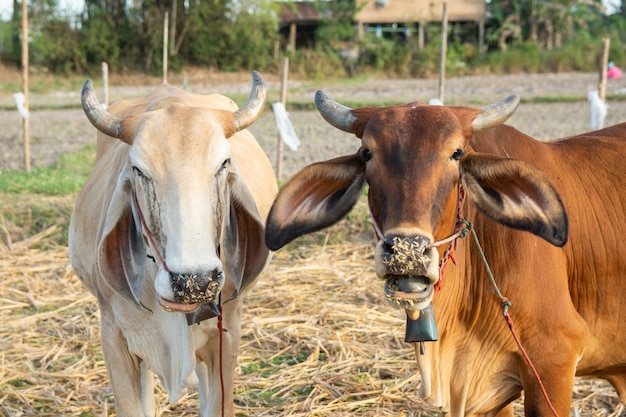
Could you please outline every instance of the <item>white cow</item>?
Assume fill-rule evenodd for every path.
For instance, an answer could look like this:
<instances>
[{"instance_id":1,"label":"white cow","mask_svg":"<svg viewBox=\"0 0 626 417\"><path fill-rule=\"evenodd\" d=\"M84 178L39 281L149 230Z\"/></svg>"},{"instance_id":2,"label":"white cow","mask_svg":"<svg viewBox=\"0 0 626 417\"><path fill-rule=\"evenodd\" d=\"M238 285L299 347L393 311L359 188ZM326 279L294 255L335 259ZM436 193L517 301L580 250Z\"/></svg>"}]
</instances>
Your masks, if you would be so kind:
<instances>
[{"instance_id":1,"label":"white cow","mask_svg":"<svg viewBox=\"0 0 626 417\"><path fill-rule=\"evenodd\" d=\"M101 316L101 339L104 356L115 397L117 416L153 416L155 412L153 373L159 376L172 403L176 402L191 387L198 386L201 416L233 416L233 380L239 342L242 297L270 260L270 252L264 244L264 221L277 190L277 184L271 164L253 136L246 129L261 115L266 95L266 84L255 70L250 98L240 110L232 100L219 94L197 95L163 83L144 98L114 103L107 112L98 103L91 80L86 81L82 92L83 108L89 120L99 130L95 167L77 198L70 226L69 241L71 264L84 284L97 298Z\"/></svg>"}]
</instances>

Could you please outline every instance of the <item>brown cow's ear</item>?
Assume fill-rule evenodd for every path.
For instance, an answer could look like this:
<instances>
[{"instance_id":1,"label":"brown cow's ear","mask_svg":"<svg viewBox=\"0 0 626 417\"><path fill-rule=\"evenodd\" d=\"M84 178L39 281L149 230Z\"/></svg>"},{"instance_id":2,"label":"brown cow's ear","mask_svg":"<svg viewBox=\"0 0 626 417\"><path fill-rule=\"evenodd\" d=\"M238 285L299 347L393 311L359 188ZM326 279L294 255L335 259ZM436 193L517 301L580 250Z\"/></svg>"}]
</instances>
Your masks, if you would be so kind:
<instances>
[{"instance_id":1,"label":"brown cow's ear","mask_svg":"<svg viewBox=\"0 0 626 417\"><path fill-rule=\"evenodd\" d=\"M341 157L307 166L293 177L289 182L282 187L270 210L266 224L265 241L270 249L277 250L296 238L332 225L346 215L358 201L365 184L365 165L358 155Z\"/></svg>"},{"instance_id":2,"label":"brown cow's ear","mask_svg":"<svg viewBox=\"0 0 626 417\"><path fill-rule=\"evenodd\" d=\"M227 197L227 205L220 243L222 260L227 277L232 283L235 289L233 294L226 301L230 300L238 296L262 271L269 260L270 252L264 241L264 226L253 197L251 193L237 172L233 170L229 174L228 180L230 193Z\"/></svg>"},{"instance_id":3,"label":"brown cow's ear","mask_svg":"<svg viewBox=\"0 0 626 417\"><path fill-rule=\"evenodd\" d=\"M132 191L131 181L127 178L122 178L118 183L114 192L107 211L102 237L98 246L98 264L100 272L107 284L117 292L136 304L141 305L140 298L143 285L146 262L146 251L142 239L142 234L139 222L135 221L131 205Z\"/></svg>"},{"instance_id":4,"label":"brown cow's ear","mask_svg":"<svg viewBox=\"0 0 626 417\"><path fill-rule=\"evenodd\" d=\"M559 247L566 244L568 237L568 220L564 206L555 188L543 173L523 162L512 159L507 159L485 154L474 153L466 156L462 161L462 178L470 199L484 214L493 220L509 227L528 231Z\"/></svg>"}]
</instances>

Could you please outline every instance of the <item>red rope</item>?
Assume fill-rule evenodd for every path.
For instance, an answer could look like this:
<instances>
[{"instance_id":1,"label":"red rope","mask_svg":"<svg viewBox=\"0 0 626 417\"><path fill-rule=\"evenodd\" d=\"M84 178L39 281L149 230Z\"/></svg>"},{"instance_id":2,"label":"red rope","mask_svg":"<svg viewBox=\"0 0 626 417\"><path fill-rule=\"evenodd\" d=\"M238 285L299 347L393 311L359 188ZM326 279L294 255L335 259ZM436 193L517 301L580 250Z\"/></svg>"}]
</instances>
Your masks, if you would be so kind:
<instances>
[{"instance_id":1,"label":"red rope","mask_svg":"<svg viewBox=\"0 0 626 417\"><path fill-rule=\"evenodd\" d=\"M225 415L225 389L224 385L223 364L223 333L229 331L223 327L222 310L221 302L219 307L220 313L217 318L217 325L219 333L219 362L220 372L221 398L221 413L222 417L226 416Z\"/></svg>"}]
</instances>

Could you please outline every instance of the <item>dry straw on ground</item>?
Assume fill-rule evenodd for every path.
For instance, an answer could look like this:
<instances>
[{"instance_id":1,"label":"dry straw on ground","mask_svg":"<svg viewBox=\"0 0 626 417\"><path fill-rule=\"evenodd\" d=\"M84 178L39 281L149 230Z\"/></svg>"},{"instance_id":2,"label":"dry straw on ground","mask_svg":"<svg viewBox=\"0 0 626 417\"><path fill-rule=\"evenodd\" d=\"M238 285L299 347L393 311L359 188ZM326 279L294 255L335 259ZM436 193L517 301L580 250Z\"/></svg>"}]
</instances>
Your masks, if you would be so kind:
<instances>
[{"instance_id":1,"label":"dry straw on ground","mask_svg":"<svg viewBox=\"0 0 626 417\"><path fill-rule=\"evenodd\" d=\"M401 313L387 306L382 299L381 283L374 278L371 243L302 247L299 256L285 251L276 254L270 267L248 298L243 315L243 336L236 379L236 412L246 416L432 416L424 411L417 395L420 380L412 347L403 342L404 320ZM114 403L99 345L98 313L94 297L84 290L69 266L67 247L41 251L30 247L36 239L0 247L0 416L115 416ZM580 382L576 385L572 416L619 416L625 413L612 388L598 381ZM158 391L160 416L193 416L197 407L197 396L193 391L175 406L168 404L163 392ZM515 413L522 415L521 406L518 401Z\"/></svg>"}]
</instances>

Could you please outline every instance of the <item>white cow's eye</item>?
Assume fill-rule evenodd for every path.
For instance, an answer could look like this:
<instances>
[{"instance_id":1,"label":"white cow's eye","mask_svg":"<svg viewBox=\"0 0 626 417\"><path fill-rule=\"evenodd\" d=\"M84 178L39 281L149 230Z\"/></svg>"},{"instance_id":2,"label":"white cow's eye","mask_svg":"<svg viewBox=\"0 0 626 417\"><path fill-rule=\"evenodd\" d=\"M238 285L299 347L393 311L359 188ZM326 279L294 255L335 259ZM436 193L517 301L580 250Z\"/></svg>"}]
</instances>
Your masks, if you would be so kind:
<instances>
[{"instance_id":1,"label":"white cow's eye","mask_svg":"<svg viewBox=\"0 0 626 417\"><path fill-rule=\"evenodd\" d=\"M148 180L150 179L143 171L136 167L133 167L133 171L137 177L143 180Z\"/></svg>"},{"instance_id":2,"label":"white cow's eye","mask_svg":"<svg viewBox=\"0 0 626 417\"><path fill-rule=\"evenodd\" d=\"M231 159L229 158L223 162L218 171L218 173L224 171L230 164L231 163Z\"/></svg>"},{"instance_id":3,"label":"white cow's eye","mask_svg":"<svg viewBox=\"0 0 626 417\"><path fill-rule=\"evenodd\" d=\"M147 176L138 168L134 166L132 168L135 174L140 178L146 178L147 180Z\"/></svg>"}]
</instances>

